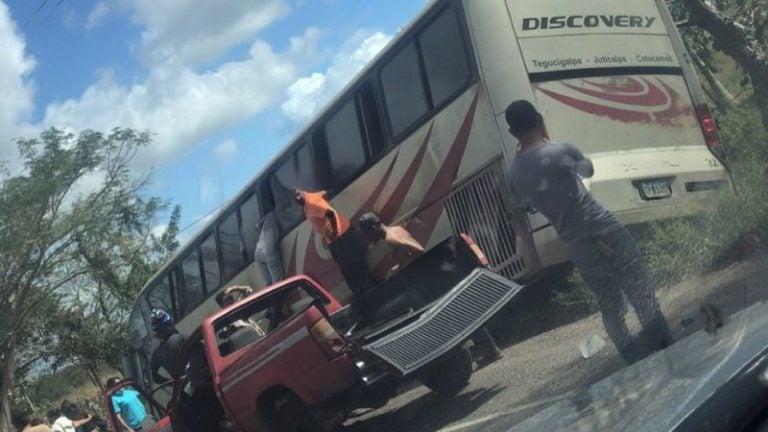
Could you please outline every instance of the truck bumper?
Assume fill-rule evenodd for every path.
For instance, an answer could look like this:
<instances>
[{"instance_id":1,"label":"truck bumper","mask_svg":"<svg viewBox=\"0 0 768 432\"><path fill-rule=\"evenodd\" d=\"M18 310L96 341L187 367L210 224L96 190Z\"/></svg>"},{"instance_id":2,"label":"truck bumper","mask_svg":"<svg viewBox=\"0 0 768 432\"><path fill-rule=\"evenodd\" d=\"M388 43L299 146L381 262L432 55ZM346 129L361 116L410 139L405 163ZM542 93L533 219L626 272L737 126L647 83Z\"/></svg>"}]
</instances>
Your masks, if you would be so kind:
<instances>
[{"instance_id":1,"label":"truck bumper","mask_svg":"<svg viewBox=\"0 0 768 432\"><path fill-rule=\"evenodd\" d=\"M362 346L362 350L390 366L395 371L404 376L412 373L460 344L486 322L521 290L522 286L485 268L477 268L452 289L420 314L411 322L395 331Z\"/></svg>"}]
</instances>

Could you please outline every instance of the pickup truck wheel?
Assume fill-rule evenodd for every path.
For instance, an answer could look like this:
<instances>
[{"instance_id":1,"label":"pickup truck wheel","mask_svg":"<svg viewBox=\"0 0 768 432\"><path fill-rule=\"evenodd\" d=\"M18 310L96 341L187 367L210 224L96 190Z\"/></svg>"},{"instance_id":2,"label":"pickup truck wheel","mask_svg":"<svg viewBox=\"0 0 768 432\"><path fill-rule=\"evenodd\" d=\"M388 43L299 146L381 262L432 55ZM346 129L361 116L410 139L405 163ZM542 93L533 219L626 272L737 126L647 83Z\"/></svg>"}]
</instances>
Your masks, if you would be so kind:
<instances>
[{"instance_id":1,"label":"pickup truck wheel","mask_svg":"<svg viewBox=\"0 0 768 432\"><path fill-rule=\"evenodd\" d=\"M267 432L310 432L318 430L318 425L310 408L297 396L291 392L281 392L269 401L262 412L261 425Z\"/></svg>"},{"instance_id":2,"label":"pickup truck wheel","mask_svg":"<svg viewBox=\"0 0 768 432\"><path fill-rule=\"evenodd\" d=\"M441 395L448 396L452 396L458 393L468 385L472 373L473 367L472 358L469 349L463 348L459 348L451 351L439 358L432 364L429 365L420 372L418 378L423 384L431 390Z\"/></svg>"}]
</instances>

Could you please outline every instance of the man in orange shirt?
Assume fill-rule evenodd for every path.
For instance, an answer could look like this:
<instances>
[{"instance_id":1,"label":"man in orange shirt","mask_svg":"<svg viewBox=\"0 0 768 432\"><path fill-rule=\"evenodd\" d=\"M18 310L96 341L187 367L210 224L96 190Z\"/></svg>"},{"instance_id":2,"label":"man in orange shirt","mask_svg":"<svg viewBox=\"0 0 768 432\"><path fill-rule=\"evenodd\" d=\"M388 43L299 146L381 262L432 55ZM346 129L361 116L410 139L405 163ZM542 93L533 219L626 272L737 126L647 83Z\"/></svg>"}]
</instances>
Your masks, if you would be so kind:
<instances>
[{"instance_id":1,"label":"man in orange shirt","mask_svg":"<svg viewBox=\"0 0 768 432\"><path fill-rule=\"evenodd\" d=\"M347 283L351 291L356 294L361 294L373 286L373 280L367 268L365 252L359 235L355 229L350 229L350 221L334 209L327 200L325 191L315 192L309 192L298 189L294 193L294 198L297 204L302 208L307 219L312 225L316 232L322 236Z\"/></svg>"}]
</instances>

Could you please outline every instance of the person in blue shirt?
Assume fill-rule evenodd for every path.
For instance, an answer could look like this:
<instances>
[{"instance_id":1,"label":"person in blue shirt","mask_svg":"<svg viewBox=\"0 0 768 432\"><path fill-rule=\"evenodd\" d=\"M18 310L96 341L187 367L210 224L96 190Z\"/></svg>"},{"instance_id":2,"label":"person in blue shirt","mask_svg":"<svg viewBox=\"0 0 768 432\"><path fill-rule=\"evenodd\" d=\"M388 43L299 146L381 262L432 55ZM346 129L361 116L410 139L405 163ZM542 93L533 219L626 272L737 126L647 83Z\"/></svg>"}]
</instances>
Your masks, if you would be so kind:
<instances>
[{"instance_id":1,"label":"person in blue shirt","mask_svg":"<svg viewBox=\"0 0 768 432\"><path fill-rule=\"evenodd\" d=\"M140 399L137 391L131 388L126 387L119 390L114 393L111 398L112 408L119 422L125 430L132 431L148 431L155 422L147 414L144 405ZM117 377L112 377L107 382L107 386L111 387L119 383L121 379Z\"/></svg>"}]
</instances>

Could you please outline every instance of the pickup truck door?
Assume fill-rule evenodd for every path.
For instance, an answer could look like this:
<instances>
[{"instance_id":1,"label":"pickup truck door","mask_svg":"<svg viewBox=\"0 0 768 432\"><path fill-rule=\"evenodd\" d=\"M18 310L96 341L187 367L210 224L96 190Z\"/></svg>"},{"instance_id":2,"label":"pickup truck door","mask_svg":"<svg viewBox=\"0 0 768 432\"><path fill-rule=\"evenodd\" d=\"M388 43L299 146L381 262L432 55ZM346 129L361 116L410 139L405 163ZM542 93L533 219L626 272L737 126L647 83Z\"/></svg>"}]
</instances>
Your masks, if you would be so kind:
<instances>
[{"instance_id":1,"label":"pickup truck door","mask_svg":"<svg viewBox=\"0 0 768 432\"><path fill-rule=\"evenodd\" d=\"M334 343L342 341L327 323L316 302L325 299L313 289L308 282L299 280L245 303L212 323L218 347L211 353L215 384L231 416L246 430L250 430L250 423L255 421L255 409L258 398L264 391L276 387L287 387L309 405L318 403L354 384L354 371L350 359L334 349ZM219 337L227 325L238 321L246 321L258 327L257 331L246 337L234 333L227 338Z\"/></svg>"}]
</instances>

